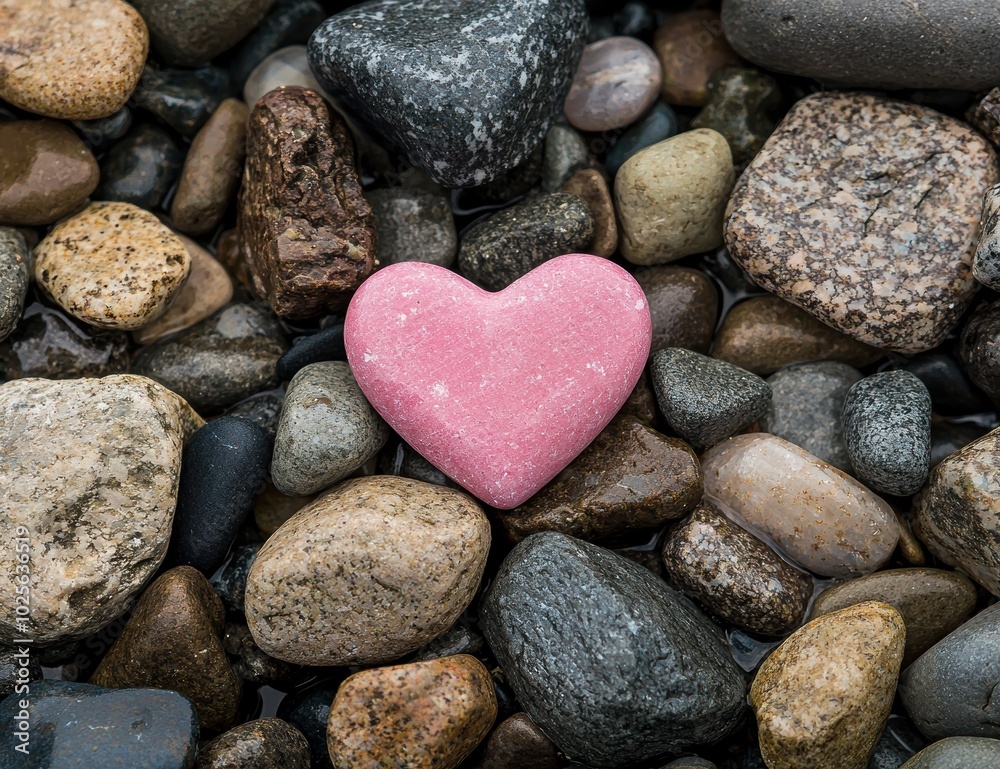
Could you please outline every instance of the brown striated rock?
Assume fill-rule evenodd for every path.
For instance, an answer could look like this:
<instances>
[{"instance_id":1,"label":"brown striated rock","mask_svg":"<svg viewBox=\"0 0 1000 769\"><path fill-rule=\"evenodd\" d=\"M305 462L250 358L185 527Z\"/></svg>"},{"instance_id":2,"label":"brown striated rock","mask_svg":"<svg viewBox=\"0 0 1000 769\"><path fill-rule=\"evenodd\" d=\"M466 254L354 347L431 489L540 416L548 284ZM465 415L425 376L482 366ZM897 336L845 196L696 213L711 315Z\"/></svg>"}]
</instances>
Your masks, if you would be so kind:
<instances>
[{"instance_id":1,"label":"brown striated rock","mask_svg":"<svg viewBox=\"0 0 1000 769\"><path fill-rule=\"evenodd\" d=\"M310 745L304 735L291 724L278 718L262 718L239 725L216 738L199 750L196 769L310 769Z\"/></svg>"},{"instance_id":2,"label":"brown striated rock","mask_svg":"<svg viewBox=\"0 0 1000 769\"><path fill-rule=\"evenodd\" d=\"M560 187L560 192L576 195L585 203L594 221L594 232L593 239L585 252L595 255L609 257L616 252L618 241L618 231L614 206L608 183L598 170L590 168L577 171Z\"/></svg>"},{"instance_id":3,"label":"brown striated rock","mask_svg":"<svg viewBox=\"0 0 1000 769\"><path fill-rule=\"evenodd\" d=\"M662 98L669 104L685 106L703 106L707 99L707 84L711 75L720 67L740 63L740 58L731 48L723 33L722 24L717 12L709 10L695 10L673 14L654 34L653 45L663 67Z\"/></svg>"},{"instance_id":4,"label":"brown striated rock","mask_svg":"<svg viewBox=\"0 0 1000 769\"><path fill-rule=\"evenodd\" d=\"M483 759L478 769L555 769L559 766L556 748L534 723L527 713L521 712L511 716L499 724L490 736Z\"/></svg>"},{"instance_id":5,"label":"brown striated rock","mask_svg":"<svg viewBox=\"0 0 1000 769\"><path fill-rule=\"evenodd\" d=\"M327 743L333 765L341 769L369 769L373 767L405 767L409 769L455 769L472 751L487 734L497 715L497 702L492 679L484 665L470 655L455 655L434 660L367 670L354 674L341 684L332 705L327 725Z\"/></svg>"},{"instance_id":6,"label":"brown striated rock","mask_svg":"<svg viewBox=\"0 0 1000 769\"><path fill-rule=\"evenodd\" d=\"M260 98L250 116L247 135L247 157L238 208L239 247L248 263L255 290L267 299L277 314L288 319L308 318L345 307L352 293L373 270L377 243L374 216L364 196L354 163L354 147L347 126L317 93L300 87L280 87Z\"/></svg>"},{"instance_id":7,"label":"brown striated rock","mask_svg":"<svg viewBox=\"0 0 1000 769\"><path fill-rule=\"evenodd\" d=\"M651 355L659 350L674 347L680 347L707 354L712 342L718 311L718 293L712 281L701 271L685 267L661 266L637 272L634 276L646 295L652 320L652 332Z\"/></svg>"}]
</instances>

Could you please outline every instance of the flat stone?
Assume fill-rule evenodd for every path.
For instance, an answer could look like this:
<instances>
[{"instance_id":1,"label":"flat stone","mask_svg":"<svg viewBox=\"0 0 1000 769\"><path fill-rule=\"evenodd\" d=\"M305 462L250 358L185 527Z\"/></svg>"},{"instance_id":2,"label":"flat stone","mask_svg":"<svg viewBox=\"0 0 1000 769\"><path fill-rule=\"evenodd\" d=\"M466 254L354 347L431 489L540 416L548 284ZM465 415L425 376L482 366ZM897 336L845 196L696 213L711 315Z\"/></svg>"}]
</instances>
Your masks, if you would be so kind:
<instances>
[{"instance_id":1,"label":"flat stone","mask_svg":"<svg viewBox=\"0 0 1000 769\"><path fill-rule=\"evenodd\" d=\"M347 360L343 334L344 328L341 322L325 328L321 328L318 332L294 339L291 348L282 355L277 364L278 375L281 380L289 380L299 371L310 364L328 361Z\"/></svg>"},{"instance_id":2,"label":"flat stone","mask_svg":"<svg viewBox=\"0 0 1000 769\"><path fill-rule=\"evenodd\" d=\"M241 89L257 65L276 50L295 44L305 44L314 30L330 15L316 0L277 0L268 14L233 50L230 68L233 80Z\"/></svg>"},{"instance_id":3,"label":"flat stone","mask_svg":"<svg viewBox=\"0 0 1000 769\"><path fill-rule=\"evenodd\" d=\"M615 36L592 43L584 48L564 105L564 111L569 122L579 130L592 132L607 131L629 126L645 113L657 99L661 87L662 75L660 62L651 48L637 38L626 36Z\"/></svg>"},{"instance_id":4,"label":"flat stone","mask_svg":"<svg viewBox=\"0 0 1000 769\"><path fill-rule=\"evenodd\" d=\"M646 115L636 122L618 138L605 157L604 165L611 175L615 176L624 162L641 150L670 138L678 132L678 117L670 106L658 101Z\"/></svg>"},{"instance_id":5,"label":"flat stone","mask_svg":"<svg viewBox=\"0 0 1000 769\"><path fill-rule=\"evenodd\" d=\"M845 578L871 573L887 561L895 549L899 536L899 527L892 509L887 503L849 476L787 441L765 433L738 436L713 448L702 457L706 495L733 512L738 523L779 549L794 562L820 576Z\"/></svg>"},{"instance_id":6,"label":"flat stone","mask_svg":"<svg viewBox=\"0 0 1000 769\"><path fill-rule=\"evenodd\" d=\"M95 119L113 114L125 104L139 80L148 50L148 33L142 17L132 6L120 0L86 0L69 3L64 0L9 0L0 11L0 29L4 30L0 49L0 98L27 111L59 119Z\"/></svg>"},{"instance_id":7,"label":"flat stone","mask_svg":"<svg viewBox=\"0 0 1000 769\"><path fill-rule=\"evenodd\" d=\"M810 619L866 601L880 601L894 607L903 618L906 628L905 648L903 666L907 666L964 622L975 608L977 597L974 585L961 573L929 568L889 569L854 579L827 589L818 596L811 609Z\"/></svg>"},{"instance_id":8,"label":"flat stone","mask_svg":"<svg viewBox=\"0 0 1000 769\"><path fill-rule=\"evenodd\" d=\"M367 192L365 196L373 211L378 235L378 261L380 266L407 261L420 261L447 267L452 265L456 257L458 241L453 214L447 197L426 190L395 187Z\"/></svg>"},{"instance_id":9,"label":"flat stone","mask_svg":"<svg viewBox=\"0 0 1000 769\"><path fill-rule=\"evenodd\" d=\"M931 437L931 398L926 386L912 373L897 370L876 373L854 384L848 393L844 404L843 419L844 439L857 477L874 490L898 496L912 495L923 486L929 472Z\"/></svg>"},{"instance_id":10,"label":"flat stone","mask_svg":"<svg viewBox=\"0 0 1000 769\"><path fill-rule=\"evenodd\" d=\"M219 67L208 65L195 70L175 69L159 66L146 66L133 96L136 105L151 113L188 139L192 139L225 99L233 94L228 71Z\"/></svg>"},{"instance_id":11,"label":"flat stone","mask_svg":"<svg viewBox=\"0 0 1000 769\"><path fill-rule=\"evenodd\" d=\"M962 331L958 351L962 366L973 383L992 399L1000 399L1000 352L996 343L1000 336L1000 302L994 302L986 306L979 308L968 321Z\"/></svg>"},{"instance_id":12,"label":"flat stone","mask_svg":"<svg viewBox=\"0 0 1000 769\"><path fill-rule=\"evenodd\" d=\"M237 726L216 738L199 750L198 759L195 769L311 769L309 744L300 731L290 724L278 718L260 718Z\"/></svg>"},{"instance_id":13,"label":"flat stone","mask_svg":"<svg viewBox=\"0 0 1000 769\"><path fill-rule=\"evenodd\" d=\"M222 219L238 187L244 161L246 128L249 112L245 103L230 97L222 102L195 137L188 152L171 208L171 216L174 226L182 232L195 236L206 236L213 232Z\"/></svg>"},{"instance_id":14,"label":"flat stone","mask_svg":"<svg viewBox=\"0 0 1000 769\"><path fill-rule=\"evenodd\" d=\"M953 769L957 767L983 767L1000 762L1000 740L978 737L949 737L934 743L912 757L899 769Z\"/></svg>"},{"instance_id":15,"label":"flat stone","mask_svg":"<svg viewBox=\"0 0 1000 769\"><path fill-rule=\"evenodd\" d=\"M401 2L382 0L378 4L349 9L330 18L315 31L309 43L309 64L322 85L352 113L361 116L390 145L399 146L414 164L446 187L479 186L521 163L540 142L561 109L586 41L587 12L582 0L556 0L542 4L526 0L461 0L405 0Z\"/></svg>"},{"instance_id":16,"label":"flat stone","mask_svg":"<svg viewBox=\"0 0 1000 769\"><path fill-rule=\"evenodd\" d=\"M272 535L256 558L246 585L247 621L257 644L268 654L287 661L313 665L373 664L390 661L417 649L452 626L472 600L484 569L490 541L490 526L481 509L463 493L406 479L378 476L345 482L304 508ZM309 560L300 555L307 549L314 554Z\"/></svg>"},{"instance_id":17,"label":"flat stone","mask_svg":"<svg viewBox=\"0 0 1000 769\"><path fill-rule=\"evenodd\" d=\"M182 442L202 421L180 397L147 379L129 374L61 382L24 378L0 386L0 438L6 449L0 459L0 521L8 533L25 527L32 551L31 639L39 643L87 637L121 614L163 560L169 540L179 478ZM0 643L26 636L13 623L13 614L0 620ZM15 574L15 548L0 550L0 572Z\"/></svg>"},{"instance_id":18,"label":"flat stone","mask_svg":"<svg viewBox=\"0 0 1000 769\"><path fill-rule=\"evenodd\" d=\"M343 769L361 769L374 766L404 766L416 769L456 769L487 734L497 715L497 701L489 671L480 661L468 655L457 655L440 659L363 671L353 675L341 684L331 707L327 730L327 743L331 761Z\"/></svg>"},{"instance_id":19,"label":"flat stone","mask_svg":"<svg viewBox=\"0 0 1000 769\"><path fill-rule=\"evenodd\" d=\"M723 214L735 179L731 150L723 135L709 129L698 129L683 133L639 151L624 163L615 177L614 190L621 235L620 249L625 258L632 263L645 265L666 263L690 255L721 247Z\"/></svg>"},{"instance_id":20,"label":"flat stone","mask_svg":"<svg viewBox=\"0 0 1000 769\"><path fill-rule=\"evenodd\" d=\"M98 185L99 171L97 162L92 153L69 126L52 120L16 120L0 123L0 223L31 226L46 225L78 210Z\"/></svg>"},{"instance_id":21,"label":"flat stone","mask_svg":"<svg viewBox=\"0 0 1000 769\"><path fill-rule=\"evenodd\" d=\"M595 439L593 443L550 483L519 507L499 514L509 538L516 542L538 531L554 531L589 540L620 534L631 530L663 526L665 522L682 516L697 504L704 492L701 471L694 451L682 441L662 435L635 417L627 416L616 419Z\"/></svg>"},{"instance_id":22,"label":"flat stone","mask_svg":"<svg viewBox=\"0 0 1000 769\"><path fill-rule=\"evenodd\" d=\"M602 548L552 531L527 537L507 556L480 606L480 626L518 700L537 725L567 755L596 767L627 767L688 745L712 743L735 731L745 712L745 683L717 627L678 592L643 567Z\"/></svg>"},{"instance_id":23,"label":"flat stone","mask_svg":"<svg viewBox=\"0 0 1000 769\"><path fill-rule=\"evenodd\" d=\"M901 615L888 604L873 601L852 606L815 619L790 636L762 663L750 691L750 702L757 719L761 753L768 769L807 769L836 766L841 769L866 769L886 722L892 704L903 653L905 629Z\"/></svg>"},{"instance_id":24,"label":"flat stone","mask_svg":"<svg viewBox=\"0 0 1000 769\"><path fill-rule=\"evenodd\" d=\"M556 748L534 723L528 714L521 712L506 718L494 729L487 744L483 758L477 769L555 769L559 766Z\"/></svg>"},{"instance_id":25,"label":"flat stone","mask_svg":"<svg viewBox=\"0 0 1000 769\"><path fill-rule=\"evenodd\" d=\"M574 173L590 166L590 152L579 133L569 126L557 124L551 127L545 137L543 154L542 187L545 192L557 192Z\"/></svg>"},{"instance_id":26,"label":"flat stone","mask_svg":"<svg viewBox=\"0 0 1000 769\"><path fill-rule=\"evenodd\" d=\"M91 683L108 688L123 689L150 687L178 691L195 705L201 724L208 729L224 729L235 721L241 693L241 685L232 668L220 641L224 612L223 606L206 579L193 568L181 566L164 573L143 593L124 629L91 678Z\"/></svg>"},{"instance_id":27,"label":"flat stone","mask_svg":"<svg viewBox=\"0 0 1000 769\"><path fill-rule=\"evenodd\" d=\"M702 271L684 267L662 266L636 272L634 277L642 288L649 305L653 331L651 354L663 349L675 347L688 349L700 353L707 353L711 345L718 312L718 292L711 280Z\"/></svg>"},{"instance_id":28,"label":"flat stone","mask_svg":"<svg viewBox=\"0 0 1000 769\"><path fill-rule=\"evenodd\" d=\"M617 249L618 239L618 232L614 205L608 183L598 169L588 168L576 172L560 187L560 192L576 195L584 202L594 222L594 235L586 251L598 256L611 257Z\"/></svg>"},{"instance_id":29,"label":"flat stone","mask_svg":"<svg viewBox=\"0 0 1000 769\"><path fill-rule=\"evenodd\" d=\"M139 124L126 136L114 144L102 160L101 173L101 183L94 196L101 201L129 203L151 211L158 209L178 178L184 161L184 153L166 130L150 124Z\"/></svg>"},{"instance_id":30,"label":"flat stone","mask_svg":"<svg viewBox=\"0 0 1000 769\"><path fill-rule=\"evenodd\" d=\"M288 386L276 438L271 474L275 487L284 494L299 496L315 493L345 478L374 457L389 438L389 427L365 398L346 362L330 361L307 365L295 375Z\"/></svg>"},{"instance_id":31,"label":"flat stone","mask_svg":"<svg viewBox=\"0 0 1000 769\"><path fill-rule=\"evenodd\" d=\"M29 251L22 235L13 228L0 227L0 341L6 339L14 330L21 319L29 284Z\"/></svg>"},{"instance_id":32,"label":"flat stone","mask_svg":"<svg viewBox=\"0 0 1000 769\"><path fill-rule=\"evenodd\" d=\"M704 499L690 515L670 528L663 545L663 559L670 582L696 599L717 616L741 629L766 635L783 635L800 626L812 593L813 585L809 576L793 568L766 544L728 518L716 503Z\"/></svg>"},{"instance_id":33,"label":"flat stone","mask_svg":"<svg viewBox=\"0 0 1000 769\"><path fill-rule=\"evenodd\" d=\"M346 125L317 93L296 87L283 87L264 95L252 110L247 131L247 159L238 207L239 246L248 262L256 291L268 300L277 314L290 319L308 318L345 307L350 294L372 272L377 251L374 217L364 197L354 163L353 143Z\"/></svg>"},{"instance_id":34,"label":"flat stone","mask_svg":"<svg viewBox=\"0 0 1000 769\"><path fill-rule=\"evenodd\" d=\"M699 450L709 448L760 419L766 412L771 399L771 387L758 376L725 362L680 348L669 348L656 352L652 357L650 372L660 409L671 428Z\"/></svg>"},{"instance_id":35,"label":"flat stone","mask_svg":"<svg viewBox=\"0 0 1000 769\"><path fill-rule=\"evenodd\" d=\"M708 97L707 84L711 75L721 67L741 63L738 55L733 51L724 35L719 15L713 10L694 10L672 14L655 32L653 44L663 68L662 99L669 104L684 106L704 106Z\"/></svg>"},{"instance_id":36,"label":"flat stone","mask_svg":"<svg viewBox=\"0 0 1000 769\"><path fill-rule=\"evenodd\" d=\"M128 330L140 328L165 313L171 300L180 290L190 271L190 257L183 243L151 213L127 203L92 203L83 212L57 225L35 249L34 273L36 282L59 306L78 319L101 328Z\"/></svg>"},{"instance_id":37,"label":"flat stone","mask_svg":"<svg viewBox=\"0 0 1000 769\"><path fill-rule=\"evenodd\" d=\"M805 309L825 323L865 343L909 355L939 345L967 308L975 286L971 270L983 190L998 181L996 154L987 141L967 125L924 107L865 93L822 92L798 101L739 179L726 212L725 237L731 256L765 289Z\"/></svg>"}]
</instances>

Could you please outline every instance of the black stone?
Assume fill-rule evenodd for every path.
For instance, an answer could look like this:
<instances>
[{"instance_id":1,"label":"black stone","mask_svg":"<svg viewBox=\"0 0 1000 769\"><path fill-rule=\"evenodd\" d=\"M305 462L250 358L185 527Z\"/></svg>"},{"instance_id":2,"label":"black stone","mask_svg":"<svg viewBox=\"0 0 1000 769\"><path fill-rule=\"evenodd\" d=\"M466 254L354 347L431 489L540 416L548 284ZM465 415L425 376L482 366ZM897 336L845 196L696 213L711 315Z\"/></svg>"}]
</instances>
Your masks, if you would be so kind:
<instances>
[{"instance_id":1,"label":"black stone","mask_svg":"<svg viewBox=\"0 0 1000 769\"><path fill-rule=\"evenodd\" d=\"M235 93L227 70L208 65L195 70L172 69L147 65L132 97L137 106L151 113L187 138L193 138L223 100Z\"/></svg>"},{"instance_id":2,"label":"black stone","mask_svg":"<svg viewBox=\"0 0 1000 769\"><path fill-rule=\"evenodd\" d=\"M331 706L337 690L337 685L326 683L301 693L297 693L284 698L278 710L278 716L295 726L306 738L311 748L312 769L332 769L326 742L327 722Z\"/></svg>"},{"instance_id":3,"label":"black stone","mask_svg":"<svg viewBox=\"0 0 1000 769\"><path fill-rule=\"evenodd\" d=\"M138 126L127 136L112 147L101 164L101 183L95 195L98 200L130 203L151 211L159 207L180 173L184 162L184 154L166 131L153 125L143 124Z\"/></svg>"},{"instance_id":4,"label":"black stone","mask_svg":"<svg viewBox=\"0 0 1000 769\"><path fill-rule=\"evenodd\" d=\"M406 443L399 439L390 439L380 453L378 457L378 469L380 473L405 477L441 486L455 486L454 482Z\"/></svg>"},{"instance_id":5,"label":"black stone","mask_svg":"<svg viewBox=\"0 0 1000 769\"><path fill-rule=\"evenodd\" d=\"M289 349L277 361L277 374L279 379L283 381L289 380L302 368L313 363L325 361L346 361L342 322L309 335L296 338Z\"/></svg>"},{"instance_id":6,"label":"black stone","mask_svg":"<svg viewBox=\"0 0 1000 769\"><path fill-rule=\"evenodd\" d=\"M987 397L971 382L956 360L946 353L935 352L917 356L907 361L903 368L920 379L930 392L934 411L943 415L960 415L990 411L994 408Z\"/></svg>"},{"instance_id":7,"label":"black stone","mask_svg":"<svg viewBox=\"0 0 1000 769\"><path fill-rule=\"evenodd\" d=\"M226 624L223 636L223 646L232 659L232 667L240 679L253 684L273 686L287 691L302 683L310 676L309 669L304 667L280 660L267 654L257 646L246 624L239 622L231 622Z\"/></svg>"},{"instance_id":8,"label":"black stone","mask_svg":"<svg viewBox=\"0 0 1000 769\"><path fill-rule=\"evenodd\" d=\"M74 126L88 144L95 150L102 150L124 136L132 125L132 112L127 106L123 106L120 110L107 117L88 120L78 120L72 121Z\"/></svg>"},{"instance_id":9,"label":"black stone","mask_svg":"<svg viewBox=\"0 0 1000 769\"><path fill-rule=\"evenodd\" d=\"M252 543L234 548L231 557L220 572L212 577L210 581L215 591L219 596L228 611L243 616L245 607L245 589L248 574L254 560L261 547L261 543Z\"/></svg>"},{"instance_id":10,"label":"black stone","mask_svg":"<svg viewBox=\"0 0 1000 769\"><path fill-rule=\"evenodd\" d=\"M312 33L327 17L327 12L315 0L278 0L268 14L260 23L236 48L230 63L230 72L235 85L242 89L254 68L271 53L286 46L306 43Z\"/></svg>"},{"instance_id":11,"label":"black stone","mask_svg":"<svg viewBox=\"0 0 1000 769\"><path fill-rule=\"evenodd\" d=\"M936 419L931 422L931 449L930 464L932 468L951 454L963 448L986 434L989 430L976 424L966 423L951 423Z\"/></svg>"},{"instance_id":12,"label":"black stone","mask_svg":"<svg viewBox=\"0 0 1000 769\"><path fill-rule=\"evenodd\" d=\"M284 401L284 395L281 389L254 395L236 404L226 414L253 422L266 431L273 441L276 434Z\"/></svg>"},{"instance_id":13,"label":"black stone","mask_svg":"<svg viewBox=\"0 0 1000 769\"><path fill-rule=\"evenodd\" d=\"M38 657L30 647L0 648L0 700L15 692L15 688L23 684L28 684L42 679L42 668ZM26 650L27 654L22 654L22 650Z\"/></svg>"}]
</instances>

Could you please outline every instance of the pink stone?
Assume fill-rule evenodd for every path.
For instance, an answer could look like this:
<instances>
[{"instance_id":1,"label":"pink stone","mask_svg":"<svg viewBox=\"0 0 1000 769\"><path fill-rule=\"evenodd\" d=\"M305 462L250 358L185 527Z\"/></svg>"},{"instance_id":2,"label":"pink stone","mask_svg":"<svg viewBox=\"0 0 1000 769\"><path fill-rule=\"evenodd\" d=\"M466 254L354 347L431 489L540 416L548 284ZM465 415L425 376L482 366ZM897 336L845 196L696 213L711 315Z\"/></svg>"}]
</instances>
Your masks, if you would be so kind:
<instances>
[{"instance_id":1,"label":"pink stone","mask_svg":"<svg viewBox=\"0 0 1000 769\"><path fill-rule=\"evenodd\" d=\"M351 368L365 396L400 436L443 472L484 502L504 510L520 505L554 477L598 435L625 402L642 373L650 348L652 323L643 290L626 271L604 258L572 253L548 261L496 294L484 291L453 272L435 265L412 262L389 265L365 281L352 299L345 319L345 343Z\"/></svg>"}]
</instances>

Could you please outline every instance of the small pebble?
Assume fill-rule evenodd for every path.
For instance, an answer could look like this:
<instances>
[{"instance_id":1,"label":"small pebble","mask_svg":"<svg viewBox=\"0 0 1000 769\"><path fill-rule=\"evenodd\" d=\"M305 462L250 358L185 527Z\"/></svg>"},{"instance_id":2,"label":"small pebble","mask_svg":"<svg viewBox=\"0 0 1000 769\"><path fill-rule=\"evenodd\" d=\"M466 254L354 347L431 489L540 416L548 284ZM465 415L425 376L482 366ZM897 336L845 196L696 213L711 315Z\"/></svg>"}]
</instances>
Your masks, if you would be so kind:
<instances>
[{"instance_id":1,"label":"small pebble","mask_svg":"<svg viewBox=\"0 0 1000 769\"><path fill-rule=\"evenodd\" d=\"M207 66L194 70L175 69L146 66L133 98L137 106L149 112L188 139L193 138L219 106L233 91L228 72L216 66Z\"/></svg>"},{"instance_id":2,"label":"small pebble","mask_svg":"<svg viewBox=\"0 0 1000 769\"><path fill-rule=\"evenodd\" d=\"M582 137L571 127L557 124L551 127L545 137L544 144L542 175L542 186L544 191L551 193L558 192L574 173L590 166L590 153Z\"/></svg>"},{"instance_id":3,"label":"small pebble","mask_svg":"<svg viewBox=\"0 0 1000 769\"><path fill-rule=\"evenodd\" d=\"M605 167L613 177L626 161L641 150L670 138L677 133L678 119L673 110L666 104L658 101L644 117L637 121L617 140L605 158Z\"/></svg>"},{"instance_id":4,"label":"small pebble","mask_svg":"<svg viewBox=\"0 0 1000 769\"><path fill-rule=\"evenodd\" d=\"M277 0L266 17L235 47L230 65L233 82L240 88L244 86L256 66L274 51L295 44L305 44L314 30L327 18L328 14L316 0Z\"/></svg>"},{"instance_id":5,"label":"small pebble","mask_svg":"<svg viewBox=\"0 0 1000 769\"><path fill-rule=\"evenodd\" d=\"M346 360L342 323L338 323L313 334L296 338L291 347L278 359L277 366L278 377L283 381L290 380L299 370L311 364L327 361Z\"/></svg>"},{"instance_id":6,"label":"small pebble","mask_svg":"<svg viewBox=\"0 0 1000 769\"><path fill-rule=\"evenodd\" d=\"M230 656L234 670L239 678L246 684L269 686L284 691L293 690L311 677L305 668L268 656L255 643L248 627L241 622L228 622L223 637L223 645Z\"/></svg>"},{"instance_id":7,"label":"small pebble","mask_svg":"<svg viewBox=\"0 0 1000 769\"><path fill-rule=\"evenodd\" d=\"M332 769L326 742L326 726L332 703L336 693L336 685L329 682L323 682L304 691L291 693L283 699L278 708L278 716L298 729L306 738L310 747L313 769Z\"/></svg>"},{"instance_id":8,"label":"small pebble","mask_svg":"<svg viewBox=\"0 0 1000 769\"><path fill-rule=\"evenodd\" d=\"M648 301L652 322L652 334L651 354L670 347L684 348L700 353L707 354L711 346L719 305L717 290L711 280L701 271L685 267L662 266L636 272L634 276L641 287Z\"/></svg>"},{"instance_id":9,"label":"small pebble","mask_svg":"<svg viewBox=\"0 0 1000 769\"><path fill-rule=\"evenodd\" d=\"M132 124L133 117L132 112L126 105L116 112L106 117L89 120L73 120L72 124L85 141L95 150L105 149L127 134Z\"/></svg>"},{"instance_id":10,"label":"small pebble","mask_svg":"<svg viewBox=\"0 0 1000 769\"><path fill-rule=\"evenodd\" d=\"M220 598L228 612L237 615L244 615L246 580L252 563L260 549L261 543L255 542L250 544L234 547L225 565L217 572L211 576L210 581L213 589Z\"/></svg>"},{"instance_id":11,"label":"small pebble","mask_svg":"<svg viewBox=\"0 0 1000 769\"><path fill-rule=\"evenodd\" d=\"M556 748L534 723L526 713L520 712L513 715L501 722L494 730L487 744L483 758L477 769L555 769L559 766Z\"/></svg>"},{"instance_id":12,"label":"small pebble","mask_svg":"<svg viewBox=\"0 0 1000 769\"><path fill-rule=\"evenodd\" d=\"M726 40L718 14L710 10L693 10L672 14L665 23L656 30L653 41L654 48L663 68L662 97L667 104L686 106L703 106L708 98L708 82L711 75L723 66L737 64L741 61Z\"/></svg>"},{"instance_id":13,"label":"small pebble","mask_svg":"<svg viewBox=\"0 0 1000 769\"><path fill-rule=\"evenodd\" d=\"M180 174L185 155L171 137L168 132L154 125L140 124L121 140L115 142L102 161L101 170L101 183L95 195L98 200L128 203L151 211L158 209Z\"/></svg>"},{"instance_id":14,"label":"small pebble","mask_svg":"<svg viewBox=\"0 0 1000 769\"><path fill-rule=\"evenodd\" d=\"M412 661L419 661L435 659L460 654L481 655L484 645L483 639L479 634L460 624L456 625L418 650L413 656Z\"/></svg>"},{"instance_id":15,"label":"small pebble","mask_svg":"<svg viewBox=\"0 0 1000 769\"><path fill-rule=\"evenodd\" d=\"M213 740L199 750L197 763L195 769L310 769L310 749L306 738L293 726L278 718L262 718L244 723L226 732Z\"/></svg>"},{"instance_id":16,"label":"small pebble","mask_svg":"<svg viewBox=\"0 0 1000 769\"><path fill-rule=\"evenodd\" d=\"M978 309L968 321L961 333L958 351L962 366L973 383L992 399L1000 399L1000 322L1000 301Z\"/></svg>"},{"instance_id":17,"label":"small pebble","mask_svg":"<svg viewBox=\"0 0 1000 769\"><path fill-rule=\"evenodd\" d=\"M380 266L409 261L419 261L449 267L455 260L458 242L454 219L447 197L424 190L397 187L372 191L365 196L373 211L378 238L378 259Z\"/></svg>"},{"instance_id":18,"label":"small pebble","mask_svg":"<svg viewBox=\"0 0 1000 769\"><path fill-rule=\"evenodd\" d=\"M973 125L996 147L1000 141L1000 88L994 87L989 91L966 112L966 120Z\"/></svg>"},{"instance_id":19,"label":"small pebble","mask_svg":"<svg viewBox=\"0 0 1000 769\"><path fill-rule=\"evenodd\" d=\"M585 251L598 256L611 257L617 251L618 231L614 206L608 183L600 172L592 167L575 172L560 188L560 192L576 195L584 202L594 222L594 236Z\"/></svg>"},{"instance_id":20,"label":"small pebble","mask_svg":"<svg viewBox=\"0 0 1000 769\"><path fill-rule=\"evenodd\" d=\"M21 318L29 285L29 253L23 237L17 230L0 226L0 341L4 340L15 330Z\"/></svg>"},{"instance_id":21,"label":"small pebble","mask_svg":"<svg viewBox=\"0 0 1000 769\"><path fill-rule=\"evenodd\" d=\"M936 417L932 422L931 465L932 469L947 458L985 435L989 429L973 424L953 424Z\"/></svg>"},{"instance_id":22,"label":"small pebble","mask_svg":"<svg viewBox=\"0 0 1000 769\"><path fill-rule=\"evenodd\" d=\"M270 54L256 65L248 77L243 87L243 101L251 110L265 94L282 86L299 86L316 92L329 100L328 96L313 76L308 64L306 45L292 45L279 49Z\"/></svg>"},{"instance_id":23,"label":"small pebble","mask_svg":"<svg viewBox=\"0 0 1000 769\"><path fill-rule=\"evenodd\" d=\"M276 434L284 399L284 392L279 388L271 391L265 391L249 397L239 402L227 411L228 415L240 417L256 424L263 429L273 439Z\"/></svg>"}]
</instances>

